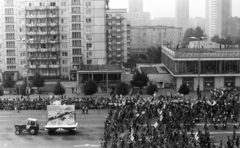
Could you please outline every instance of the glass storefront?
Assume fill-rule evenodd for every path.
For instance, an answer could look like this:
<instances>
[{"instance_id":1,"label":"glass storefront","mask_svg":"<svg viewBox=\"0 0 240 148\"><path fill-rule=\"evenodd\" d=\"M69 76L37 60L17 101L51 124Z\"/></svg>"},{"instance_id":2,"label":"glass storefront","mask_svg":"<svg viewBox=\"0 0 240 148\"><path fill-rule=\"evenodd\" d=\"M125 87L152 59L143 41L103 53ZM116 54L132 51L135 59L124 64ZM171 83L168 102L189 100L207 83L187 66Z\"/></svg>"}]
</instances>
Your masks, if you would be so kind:
<instances>
[{"instance_id":1,"label":"glass storefront","mask_svg":"<svg viewBox=\"0 0 240 148\"><path fill-rule=\"evenodd\" d=\"M224 85L227 87L235 87L235 77L224 77Z\"/></svg>"},{"instance_id":2,"label":"glass storefront","mask_svg":"<svg viewBox=\"0 0 240 148\"><path fill-rule=\"evenodd\" d=\"M206 91L214 89L215 85L214 87L215 81L214 77L205 77L204 80L204 90L206 90Z\"/></svg>"},{"instance_id":3,"label":"glass storefront","mask_svg":"<svg viewBox=\"0 0 240 148\"><path fill-rule=\"evenodd\" d=\"M189 87L190 91L193 91L194 89L194 78L192 77L184 77L183 79L183 83L184 83Z\"/></svg>"}]
</instances>

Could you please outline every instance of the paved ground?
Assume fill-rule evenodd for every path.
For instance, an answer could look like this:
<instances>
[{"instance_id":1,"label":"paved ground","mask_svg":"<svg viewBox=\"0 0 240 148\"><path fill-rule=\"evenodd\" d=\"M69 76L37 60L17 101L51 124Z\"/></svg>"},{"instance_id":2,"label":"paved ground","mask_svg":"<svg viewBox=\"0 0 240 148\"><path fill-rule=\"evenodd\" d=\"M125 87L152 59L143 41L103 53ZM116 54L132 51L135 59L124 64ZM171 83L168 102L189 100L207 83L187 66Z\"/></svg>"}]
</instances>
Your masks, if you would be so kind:
<instances>
[{"instance_id":1,"label":"paved ground","mask_svg":"<svg viewBox=\"0 0 240 148\"><path fill-rule=\"evenodd\" d=\"M104 110L90 110L88 115L82 114L80 110L77 110L77 122L79 123L79 127L76 134L72 135L65 131L60 131L53 135L49 136L47 132L43 129L46 122L46 111L39 110L41 111L20 111L20 113L16 113L15 111L0 111L0 148L69 148L73 147L88 148L95 147L99 148L100 142L100 138L103 133L103 128L105 117L108 111ZM15 135L14 124L20 122L28 117L37 118L40 124L40 128L39 132L36 136L32 136L27 133L21 133L21 135Z\"/></svg>"},{"instance_id":2,"label":"paved ground","mask_svg":"<svg viewBox=\"0 0 240 148\"><path fill-rule=\"evenodd\" d=\"M77 132L73 136L66 131L60 131L53 135L49 136L45 130L43 130L44 126L46 122L46 111L41 110L33 111L20 111L20 113L16 113L15 111L0 111L0 148L61 148L69 148L73 147L86 148L95 148L93 147L100 148L100 138L103 134L104 129L103 127L105 118L107 114L107 110L90 110L88 115L81 113L81 110L77 110L77 121L79 125ZM30 117L37 118L40 124L40 131L36 136L32 136L27 133L21 133L21 135L15 135L14 131L14 123L21 123L21 121ZM229 125L225 131L222 131L219 126L219 130L215 130L211 124L209 128L211 136L211 141L217 144L222 140L225 144L228 136L232 137L233 126ZM198 123L196 128L193 129L195 133L198 129L203 130L203 122ZM239 128L235 132L240 133ZM156 123L153 119L152 124Z\"/></svg>"}]
</instances>

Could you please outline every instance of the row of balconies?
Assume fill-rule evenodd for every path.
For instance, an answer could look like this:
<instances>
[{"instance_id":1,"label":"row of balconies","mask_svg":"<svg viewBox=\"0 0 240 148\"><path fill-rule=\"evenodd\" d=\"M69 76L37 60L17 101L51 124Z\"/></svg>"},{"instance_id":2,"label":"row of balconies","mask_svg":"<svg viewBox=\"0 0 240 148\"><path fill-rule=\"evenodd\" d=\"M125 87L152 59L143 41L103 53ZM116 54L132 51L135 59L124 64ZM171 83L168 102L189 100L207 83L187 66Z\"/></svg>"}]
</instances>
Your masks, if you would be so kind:
<instances>
[{"instance_id":1,"label":"row of balconies","mask_svg":"<svg viewBox=\"0 0 240 148\"><path fill-rule=\"evenodd\" d=\"M108 35L108 38L123 38L123 35Z\"/></svg>"},{"instance_id":2,"label":"row of balconies","mask_svg":"<svg viewBox=\"0 0 240 148\"><path fill-rule=\"evenodd\" d=\"M60 58L57 56L39 56L41 57L37 56L31 56L27 58L29 59L27 60L57 60Z\"/></svg>"},{"instance_id":3,"label":"row of balconies","mask_svg":"<svg viewBox=\"0 0 240 148\"><path fill-rule=\"evenodd\" d=\"M108 16L105 18L110 19L124 19L124 17L118 16Z\"/></svg>"},{"instance_id":4,"label":"row of balconies","mask_svg":"<svg viewBox=\"0 0 240 148\"><path fill-rule=\"evenodd\" d=\"M37 15L32 14L28 14L24 16L23 14L21 17L22 18L28 18L32 19L43 18L55 18L59 16L56 14L47 14L49 15L45 14Z\"/></svg>"},{"instance_id":5,"label":"row of balconies","mask_svg":"<svg viewBox=\"0 0 240 148\"><path fill-rule=\"evenodd\" d=\"M111 58L122 58L124 56L120 54L109 54L108 57Z\"/></svg>"},{"instance_id":6,"label":"row of balconies","mask_svg":"<svg viewBox=\"0 0 240 148\"><path fill-rule=\"evenodd\" d=\"M109 33L114 32L123 32L125 30L121 29L108 29L108 31Z\"/></svg>"},{"instance_id":7,"label":"row of balconies","mask_svg":"<svg viewBox=\"0 0 240 148\"><path fill-rule=\"evenodd\" d=\"M28 23L27 22L26 27L34 27L39 26L40 27L49 26L54 27L52 26L56 26L59 24L57 23Z\"/></svg>"},{"instance_id":8,"label":"row of balconies","mask_svg":"<svg viewBox=\"0 0 240 148\"><path fill-rule=\"evenodd\" d=\"M122 23L117 23L107 22L107 25L112 26L119 26L124 24Z\"/></svg>"},{"instance_id":9,"label":"row of balconies","mask_svg":"<svg viewBox=\"0 0 240 148\"><path fill-rule=\"evenodd\" d=\"M31 35L45 35L50 34L51 35L55 35L59 33L58 31L49 31L51 32L43 31L29 31L31 32L27 32L24 34Z\"/></svg>"},{"instance_id":10,"label":"row of balconies","mask_svg":"<svg viewBox=\"0 0 240 148\"><path fill-rule=\"evenodd\" d=\"M111 47L107 48L110 50L108 51L119 51L117 52L122 51L124 50L122 48L112 49Z\"/></svg>"},{"instance_id":11,"label":"row of balconies","mask_svg":"<svg viewBox=\"0 0 240 148\"><path fill-rule=\"evenodd\" d=\"M33 69L36 68L60 68L60 65L58 64L53 65L51 64L44 65L40 64L41 65L29 65L30 70L32 67Z\"/></svg>"},{"instance_id":12,"label":"row of balconies","mask_svg":"<svg viewBox=\"0 0 240 148\"><path fill-rule=\"evenodd\" d=\"M115 44L119 45L122 45L124 43L122 42L108 42L109 45L117 45Z\"/></svg>"},{"instance_id":13,"label":"row of balconies","mask_svg":"<svg viewBox=\"0 0 240 148\"><path fill-rule=\"evenodd\" d=\"M59 40L27 40L27 42L25 43L33 44L37 43L42 44L50 43L54 44L55 43L59 43Z\"/></svg>"},{"instance_id":14,"label":"row of balconies","mask_svg":"<svg viewBox=\"0 0 240 148\"><path fill-rule=\"evenodd\" d=\"M45 48L42 48L38 49L34 48L30 48L26 50L29 52L56 52L60 50L57 48L47 48L49 49Z\"/></svg>"},{"instance_id":15,"label":"row of balconies","mask_svg":"<svg viewBox=\"0 0 240 148\"><path fill-rule=\"evenodd\" d=\"M25 10L44 10L49 9L53 10L54 9L58 9L58 7L56 6L28 6L30 7L25 7Z\"/></svg>"}]
</instances>

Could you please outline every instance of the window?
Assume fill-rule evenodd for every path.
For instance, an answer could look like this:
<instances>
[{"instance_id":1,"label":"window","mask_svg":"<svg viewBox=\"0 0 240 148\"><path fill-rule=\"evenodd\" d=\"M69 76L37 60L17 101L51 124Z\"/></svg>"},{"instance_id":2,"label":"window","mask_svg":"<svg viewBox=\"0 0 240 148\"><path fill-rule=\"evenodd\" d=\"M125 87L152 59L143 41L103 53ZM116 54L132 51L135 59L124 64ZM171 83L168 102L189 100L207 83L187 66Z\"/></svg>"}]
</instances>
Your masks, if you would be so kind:
<instances>
[{"instance_id":1,"label":"window","mask_svg":"<svg viewBox=\"0 0 240 148\"><path fill-rule=\"evenodd\" d=\"M80 5L80 3L81 5L80 0L71 0L72 5Z\"/></svg>"},{"instance_id":2,"label":"window","mask_svg":"<svg viewBox=\"0 0 240 148\"><path fill-rule=\"evenodd\" d=\"M92 52L90 51L88 52L87 53L88 58L90 56L92 56Z\"/></svg>"},{"instance_id":3,"label":"window","mask_svg":"<svg viewBox=\"0 0 240 148\"><path fill-rule=\"evenodd\" d=\"M72 22L80 22L81 20L81 16L79 15L73 15L72 18Z\"/></svg>"},{"instance_id":4,"label":"window","mask_svg":"<svg viewBox=\"0 0 240 148\"><path fill-rule=\"evenodd\" d=\"M81 12L81 11L80 7L72 7L72 13L75 14L80 14Z\"/></svg>"},{"instance_id":5,"label":"window","mask_svg":"<svg viewBox=\"0 0 240 148\"><path fill-rule=\"evenodd\" d=\"M61 2L61 6L66 6L66 2Z\"/></svg>"},{"instance_id":6,"label":"window","mask_svg":"<svg viewBox=\"0 0 240 148\"><path fill-rule=\"evenodd\" d=\"M50 6L56 6L56 3L54 2L50 2Z\"/></svg>"},{"instance_id":7,"label":"window","mask_svg":"<svg viewBox=\"0 0 240 148\"><path fill-rule=\"evenodd\" d=\"M14 34L15 33L6 33L6 39L9 40L15 39Z\"/></svg>"},{"instance_id":8,"label":"window","mask_svg":"<svg viewBox=\"0 0 240 148\"><path fill-rule=\"evenodd\" d=\"M86 39L90 41L92 40L92 35L86 35Z\"/></svg>"},{"instance_id":9,"label":"window","mask_svg":"<svg viewBox=\"0 0 240 148\"><path fill-rule=\"evenodd\" d=\"M25 55L25 53L23 51L21 54L20 52L20 57L24 57Z\"/></svg>"},{"instance_id":10,"label":"window","mask_svg":"<svg viewBox=\"0 0 240 148\"><path fill-rule=\"evenodd\" d=\"M61 23L64 23L64 19L61 19Z\"/></svg>"},{"instance_id":11,"label":"window","mask_svg":"<svg viewBox=\"0 0 240 148\"><path fill-rule=\"evenodd\" d=\"M15 41L7 41L6 43L6 47L9 48L15 48Z\"/></svg>"},{"instance_id":12,"label":"window","mask_svg":"<svg viewBox=\"0 0 240 148\"><path fill-rule=\"evenodd\" d=\"M68 56L68 52L62 52L62 56Z\"/></svg>"},{"instance_id":13,"label":"window","mask_svg":"<svg viewBox=\"0 0 240 148\"><path fill-rule=\"evenodd\" d=\"M81 61L81 57L73 57L73 63L80 63Z\"/></svg>"},{"instance_id":14,"label":"window","mask_svg":"<svg viewBox=\"0 0 240 148\"><path fill-rule=\"evenodd\" d=\"M62 60L62 64L64 65L68 64L68 60L64 59L66 60Z\"/></svg>"},{"instance_id":15,"label":"window","mask_svg":"<svg viewBox=\"0 0 240 148\"><path fill-rule=\"evenodd\" d=\"M81 32L72 32L72 38L81 38Z\"/></svg>"},{"instance_id":16,"label":"window","mask_svg":"<svg viewBox=\"0 0 240 148\"><path fill-rule=\"evenodd\" d=\"M86 26L86 32L92 32L92 26Z\"/></svg>"},{"instance_id":17,"label":"window","mask_svg":"<svg viewBox=\"0 0 240 148\"><path fill-rule=\"evenodd\" d=\"M14 17L5 17L5 22L8 23L14 23Z\"/></svg>"},{"instance_id":18,"label":"window","mask_svg":"<svg viewBox=\"0 0 240 148\"><path fill-rule=\"evenodd\" d=\"M91 13L91 9L87 9L86 12L87 15L90 15Z\"/></svg>"},{"instance_id":19,"label":"window","mask_svg":"<svg viewBox=\"0 0 240 148\"><path fill-rule=\"evenodd\" d=\"M15 64L15 58L7 58L7 64Z\"/></svg>"},{"instance_id":20,"label":"window","mask_svg":"<svg viewBox=\"0 0 240 148\"><path fill-rule=\"evenodd\" d=\"M72 54L75 55L81 55L81 49L79 48L74 48L76 49L72 49Z\"/></svg>"},{"instance_id":21,"label":"window","mask_svg":"<svg viewBox=\"0 0 240 148\"><path fill-rule=\"evenodd\" d=\"M86 2L86 6L91 6L91 2Z\"/></svg>"},{"instance_id":22,"label":"window","mask_svg":"<svg viewBox=\"0 0 240 148\"><path fill-rule=\"evenodd\" d=\"M12 69L16 69L16 66L7 66L7 69L12 70Z\"/></svg>"},{"instance_id":23,"label":"window","mask_svg":"<svg viewBox=\"0 0 240 148\"><path fill-rule=\"evenodd\" d=\"M13 6L13 0L5 0L5 6Z\"/></svg>"},{"instance_id":24,"label":"window","mask_svg":"<svg viewBox=\"0 0 240 148\"><path fill-rule=\"evenodd\" d=\"M81 47L81 40L73 40L72 42L72 46L75 47Z\"/></svg>"},{"instance_id":25,"label":"window","mask_svg":"<svg viewBox=\"0 0 240 148\"><path fill-rule=\"evenodd\" d=\"M86 23L91 23L91 18L86 18Z\"/></svg>"},{"instance_id":26,"label":"window","mask_svg":"<svg viewBox=\"0 0 240 148\"><path fill-rule=\"evenodd\" d=\"M68 48L68 44L66 43L61 43L61 48L63 49L67 49Z\"/></svg>"},{"instance_id":27,"label":"window","mask_svg":"<svg viewBox=\"0 0 240 148\"><path fill-rule=\"evenodd\" d=\"M92 64L92 60L87 60L87 64Z\"/></svg>"},{"instance_id":28,"label":"window","mask_svg":"<svg viewBox=\"0 0 240 148\"><path fill-rule=\"evenodd\" d=\"M62 72L64 73L68 73L68 68L62 68Z\"/></svg>"},{"instance_id":29,"label":"window","mask_svg":"<svg viewBox=\"0 0 240 148\"><path fill-rule=\"evenodd\" d=\"M87 49L92 48L92 43L87 43L86 45Z\"/></svg>"},{"instance_id":30,"label":"window","mask_svg":"<svg viewBox=\"0 0 240 148\"><path fill-rule=\"evenodd\" d=\"M81 24L72 24L72 30L81 30Z\"/></svg>"},{"instance_id":31,"label":"window","mask_svg":"<svg viewBox=\"0 0 240 148\"><path fill-rule=\"evenodd\" d=\"M116 17L121 17L121 14L116 14Z\"/></svg>"},{"instance_id":32,"label":"window","mask_svg":"<svg viewBox=\"0 0 240 148\"><path fill-rule=\"evenodd\" d=\"M62 35L62 40L67 40L67 35Z\"/></svg>"},{"instance_id":33,"label":"window","mask_svg":"<svg viewBox=\"0 0 240 148\"><path fill-rule=\"evenodd\" d=\"M8 15L13 15L14 11L14 9L12 8L5 8L5 14Z\"/></svg>"},{"instance_id":34,"label":"window","mask_svg":"<svg viewBox=\"0 0 240 148\"><path fill-rule=\"evenodd\" d=\"M7 56L15 56L15 50L7 50Z\"/></svg>"},{"instance_id":35,"label":"window","mask_svg":"<svg viewBox=\"0 0 240 148\"><path fill-rule=\"evenodd\" d=\"M14 31L14 25L6 25L6 31Z\"/></svg>"},{"instance_id":36,"label":"window","mask_svg":"<svg viewBox=\"0 0 240 148\"><path fill-rule=\"evenodd\" d=\"M21 65L25 65L26 63L25 59L24 61L23 59L21 62Z\"/></svg>"}]
</instances>

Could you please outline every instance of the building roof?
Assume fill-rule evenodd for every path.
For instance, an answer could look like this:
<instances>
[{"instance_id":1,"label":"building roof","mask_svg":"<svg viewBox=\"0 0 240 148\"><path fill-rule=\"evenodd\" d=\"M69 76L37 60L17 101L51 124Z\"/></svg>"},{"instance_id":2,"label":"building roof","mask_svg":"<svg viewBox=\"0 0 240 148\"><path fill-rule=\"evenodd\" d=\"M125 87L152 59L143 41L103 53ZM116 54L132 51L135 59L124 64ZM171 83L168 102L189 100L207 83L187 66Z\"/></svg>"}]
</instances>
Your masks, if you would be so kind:
<instances>
[{"instance_id":1,"label":"building roof","mask_svg":"<svg viewBox=\"0 0 240 148\"><path fill-rule=\"evenodd\" d=\"M198 53L198 49L178 49L178 50L175 48L170 49L164 46L162 46L162 52L169 56L169 57L176 58L183 58L187 59L192 58L198 58L198 57L211 59L212 58L240 58L240 49L233 48L229 49L223 49L225 48L219 49L221 48L207 49L203 49L201 48L199 52L201 53L199 55Z\"/></svg>"},{"instance_id":2,"label":"building roof","mask_svg":"<svg viewBox=\"0 0 240 148\"><path fill-rule=\"evenodd\" d=\"M121 65L84 65L81 70L77 71L81 73L82 72L122 72L122 68Z\"/></svg>"},{"instance_id":3,"label":"building roof","mask_svg":"<svg viewBox=\"0 0 240 148\"><path fill-rule=\"evenodd\" d=\"M168 74L168 72L164 66L163 64L138 64L137 66L141 73L142 72L146 74Z\"/></svg>"}]
</instances>

